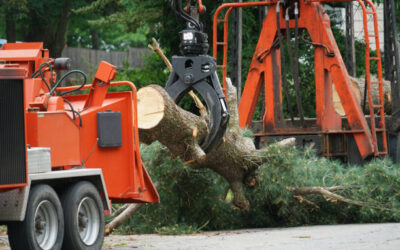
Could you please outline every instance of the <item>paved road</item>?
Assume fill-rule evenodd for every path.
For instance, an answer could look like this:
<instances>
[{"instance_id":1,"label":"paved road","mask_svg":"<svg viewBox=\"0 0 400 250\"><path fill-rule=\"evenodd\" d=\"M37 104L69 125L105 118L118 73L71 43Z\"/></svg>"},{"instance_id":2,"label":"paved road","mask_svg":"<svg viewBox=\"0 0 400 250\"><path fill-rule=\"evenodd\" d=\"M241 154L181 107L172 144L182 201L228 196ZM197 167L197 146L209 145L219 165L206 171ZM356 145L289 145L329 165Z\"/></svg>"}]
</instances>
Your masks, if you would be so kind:
<instances>
[{"instance_id":1,"label":"paved road","mask_svg":"<svg viewBox=\"0 0 400 250\"><path fill-rule=\"evenodd\" d=\"M105 239L104 248L108 250L143 249L178 249L200 249L225 249L234 250L238 249L255 250L269 249L300 250L329 250L333 249L344 250L400 250L400 223L394 224L373 224L351 225L323 226L313 226L289 228L265 229L232 231L212 232L192 235L178 236L141 235L121 236L110 236ZM8 249L6 236L0 236L0 249Z\"/></svg>"},{"instance_id":2,"label":"paved road","mask_svg":"<svg viewBox=\"0 0 400 250\"><path fill-rule=\"evenodd\" d=\"M327 250L331 249L358 250L400 250L400 224L365 224L361 225L314 226L292 228L247 230L207 233L184 236L168 236L146 235L120 236L113 236L106 238L104 248L117 250L128 249L234 249L259 250L263 249L306 250L320 249Z\"/></svg>"}]
</instances>

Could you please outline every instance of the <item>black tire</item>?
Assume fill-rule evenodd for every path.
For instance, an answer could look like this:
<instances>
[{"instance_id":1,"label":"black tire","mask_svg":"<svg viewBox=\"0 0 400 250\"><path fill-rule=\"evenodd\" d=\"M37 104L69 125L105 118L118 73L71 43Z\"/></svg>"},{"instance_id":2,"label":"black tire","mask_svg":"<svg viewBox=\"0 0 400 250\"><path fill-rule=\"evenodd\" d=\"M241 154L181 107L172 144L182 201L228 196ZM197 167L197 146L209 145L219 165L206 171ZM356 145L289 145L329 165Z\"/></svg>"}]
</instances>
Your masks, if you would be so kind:
<instances>
[{"instance_id":1,"label":"black tire","mask_svg":"<svg viewBox=\"0 0 400 250\"><path fill-rule=\"evenodd\" d=\"M63 249L68 250L72 249L76 250L87 249L101 249L104 238L104 213L103 204L98 191L94 185L87 181L81 181L68 188L65 193L61 195L61 202L64 210L65 232L63 247Z\"/></svg>"},{"instance_id":2,"label":"black tire","mask_svg":"<svg viewBox=\"0 0 400 250\"><path fill-rule=\"evenodd\" d=\"M27 205L25 220L21 222L15 222L8 224L8 235L11 248L16 250L23 249L31 250L50 249L61 250L64 233L64 218L61 204L57 194L52 187L42 184L33 186L31 188Z\"/></svg>"}]
</instances>

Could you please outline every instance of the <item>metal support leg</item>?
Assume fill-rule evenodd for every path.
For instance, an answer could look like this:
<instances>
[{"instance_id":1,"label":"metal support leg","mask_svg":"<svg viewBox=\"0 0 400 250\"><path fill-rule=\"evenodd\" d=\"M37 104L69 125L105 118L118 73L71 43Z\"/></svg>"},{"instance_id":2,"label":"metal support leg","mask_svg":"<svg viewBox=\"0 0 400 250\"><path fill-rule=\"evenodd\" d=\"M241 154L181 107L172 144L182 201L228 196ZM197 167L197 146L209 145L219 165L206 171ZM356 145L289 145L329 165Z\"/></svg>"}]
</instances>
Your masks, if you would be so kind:
<instances>
[{"instance_id":1,"label":"metal support leg","mask_svg":"<svg viewBox=\"0 0 400 250\"><path fill-rule=\"evenodd\" d=\"M355 47L354 26L353 2L350 2L346 4L346 12L345 16L346 22L346 65L349 75L353 76L354 78L356 75L356 66Z\"/></svg>"},{"instance_id":2,"label":"metal support leg","mask_svg":"<svg viewBox=\"0 0 400 250\"><path fill-rule=\"evenodd\" d=\"M400 106L400 66L398 37L396 24L395 11L395 6L393 0L384 0L384 26L385 30L384 35L384 56L385 64L384 62L385 72L385 79L391 81L392 96L392 100L393 112L398 111Z\"/></svg>"},{"instance_id":3,"label":"metal support leg","mask_svg":"<svg viewBox=\"0 0 400 250\"><path fill-rule=\"evenodd\" d=\"M232 47L231 74L231 78L233 85L237 88L238 101L240 101L241 93L242 63L242 8L237 8L234 12L232 27Z\"/></svg>"}]
</instances>

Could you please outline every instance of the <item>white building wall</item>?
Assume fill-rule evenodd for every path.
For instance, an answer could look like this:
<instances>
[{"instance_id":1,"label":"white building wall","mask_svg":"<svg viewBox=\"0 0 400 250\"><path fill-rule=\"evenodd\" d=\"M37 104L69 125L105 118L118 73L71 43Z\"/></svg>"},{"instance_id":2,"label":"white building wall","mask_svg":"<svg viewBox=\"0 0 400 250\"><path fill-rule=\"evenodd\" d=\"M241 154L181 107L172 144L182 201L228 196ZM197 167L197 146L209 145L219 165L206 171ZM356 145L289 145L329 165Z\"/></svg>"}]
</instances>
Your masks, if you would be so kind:
<instances>
[{"instance_id":1,"label":"white building wall","mask_svg":"<svg viewBox=\"0 0 400 250\"><path fill-rule=\"evenodd\" d=\"M364 41L365 39L364 35L363 16L363 12L361 7L358 2L354 2L353 4L354 18L355 39L360 40ZM379 4L381 5L376 5L377 11L378 22L379 38L379 42L381 51L385 50L384 49L384 17L383 4ZM367 15L368 19L368 30L370 34L374 33L373 19L373 15ZM371 48L371 49L376 50L375 38L370 38Z\"/></svg>"},{"instance_id":2,"label":"white building wall","mask_svg":"<svg viewBox=\"0 0 400 250\"><path fill-rule=\"evenodd\" d=\"M361 7L358 2L353 2L354 22L355 38L356 40L365 41L363 19L363 12ZM324 8L328 11L331 21L339 25L345 35L345 8L333 8L328 5L324 5ZM382 52L384 49L384 17L383 4L379 4L381 5L376 5L378 21L379 38L380 48ZM373 15L367 15L368 21L368 32L373 35L374 32ZM375 38L374 40L373 36L370 40L371 45L371 49L376 50ZM368 5L365 6L368 7Z\"/></svg>"}]
</instances>

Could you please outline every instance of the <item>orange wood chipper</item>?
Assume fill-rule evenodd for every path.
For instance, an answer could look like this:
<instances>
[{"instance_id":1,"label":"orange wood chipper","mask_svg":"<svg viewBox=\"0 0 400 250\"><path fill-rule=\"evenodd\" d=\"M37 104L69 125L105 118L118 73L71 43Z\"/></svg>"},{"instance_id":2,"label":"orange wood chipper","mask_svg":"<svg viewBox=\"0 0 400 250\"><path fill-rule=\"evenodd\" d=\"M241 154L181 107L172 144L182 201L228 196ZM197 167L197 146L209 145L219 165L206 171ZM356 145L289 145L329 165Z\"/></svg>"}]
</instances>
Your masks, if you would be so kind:
<instances>
[{"instance_id":1,"label":"orange wood chipper","mask_svg":"<svg viewBox=\"0 0 400 250\"><path fill-rule=\"evenodd\" d=\"M71 63L67 58L50 59L48 50L44 49L42 43L4 44L0 51L0 124L0 223L8 225L9 240L12 249L100 249L104 238L104 215L110 213L111 203L159 203L159 196L151 180L142 163L139 148L136 94L135 86L130 82L110 82L116 77L116 67L105 62L100 63L92 84L85 85L86 77L82 71L72 70L57 79L56 70L69 70ZM81 85L69 87L61 87L61 83L74 74L82 75L84 80ZM118 92L108 92L109 87L122 85L130 87L132 91ZM72 94L84 89L88 89L88 94Z\"/></svg>"}]
</instances>

